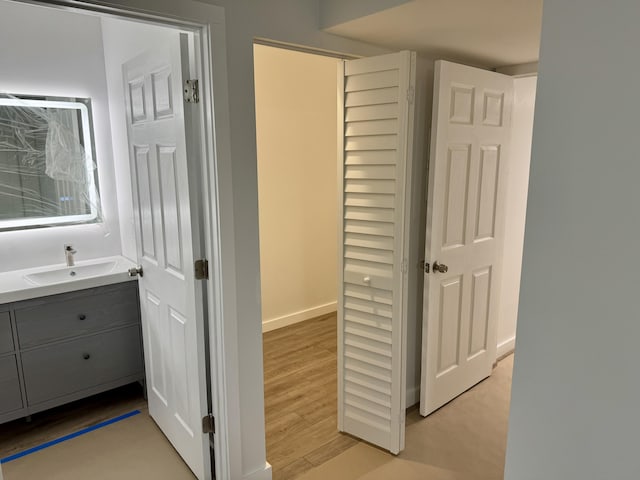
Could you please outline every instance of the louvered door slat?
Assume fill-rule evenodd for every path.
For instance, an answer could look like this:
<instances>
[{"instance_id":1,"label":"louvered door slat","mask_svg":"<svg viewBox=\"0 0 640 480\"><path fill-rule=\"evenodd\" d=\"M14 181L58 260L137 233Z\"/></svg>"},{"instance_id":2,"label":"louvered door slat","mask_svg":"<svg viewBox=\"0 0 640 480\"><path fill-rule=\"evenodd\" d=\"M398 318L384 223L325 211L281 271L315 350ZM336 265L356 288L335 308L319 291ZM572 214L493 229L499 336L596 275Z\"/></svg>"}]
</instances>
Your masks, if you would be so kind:
<instances>
[{"instance_id":1,"label":"louvered door slat","mask_svg":"<svg viewBox=\"0 0 640 480\"><path fill-rule=\"evenodd\" d=\"M345 165L345 179L368 179L389 180L394 181L395 174L396 172L395 165Z\"/></svg>"},{"instance_id":2,"label":"louvered door slat","mask_svg":"<svg viewBox=\"0 0 640 480\"><path fill-rule=\"evenodd\" d=\"M398 119L388 119L386 120L360 121L350 122L347 126L344 135L348 137L366 135L395 135L398 127Z\"/></svg>"},{"instance_id":3,"label":"louvered door slat","mask_svg":"<svg viewBox=\"0 0 640 480\"><path fill-rule=\"evenodd\" d=\"M345 62L344 69L342 127L340 147L342 193L340 203L343 226L340 241L341 271L338 314L339 346L339 429L396 453L404 447L404 402L405 376L403 370L403 285L404 223L406 203L408 125L411 120L411 110L406 94L411 85L413 55L408 52Z\"/></svg>"},{"instance_id":4,"label":"louvered door slat","mask_svg":"<svg viewBox=\"0 0 640 480\"><path fill-rule=\"evenodd\" d=\"M398 87L388 87L386 88L381 88L372 90L358 91L346 93L345 98L345 106L349 107L380 104L391 103L396 103L398 99Z\"/></svg>"},{"instance_id":5,"label":"louvered door slat","mask_svg":"<svg viewBox=\"0 0 640 480\"><path fill-rule=\"evenodd\" d=\"M347 179L344 183L344 191L348 193L362 193L385 194L395 194L396 187L395 182L391 180L371 179Z\"/></svg>"},{"instance_id":6,"label":"louvered door slat","mask_svg":"<svg viewBox=\"0 0 640 480\"><path fill-rule=\"evenodd\" d=\"M398 104L396 103L391 103L389 104L376 105L353 107L348 107L345 113L345 120L349 122L356 121L367 121L376 120L393 119L398 118L399 113Z\"/></svg>"},{"instance_id":7,"label":"louvered door slat","mask_svg":"<svg viewBox=\"0 0 640 480\"><path fill-rule=\"evenodd\" d=\"M347 75L345 79L345 92L363 91L391 87L395 87L399 85L399 73L398 69L392 69L385 71L379 71L354 75Z\"/></svg>"},{"instance_id":8,"label":"louvered door slat","mask_svg":"<svg viewBox=\"0 0 640 480\"><path fill-rule=\"evenodd\" d=\"M344 321L349 320L358 323L374 326L380 329L391 331L392 327L391 319L383 316L368 313L345 307L343 313Z\"/></svg>"},{"instance_id":9,"label":"louvered door slat","mask_svg":"<svg viewBox=\"0 0 640 480\"><path fill-rule=\"evenodd\" d=\"M345 165L373 165L378 164L395 165L397 155L397 151L353 151L345 153Z\"/></svg>"},{"instance_id":10,"label":"louvered door slat","mask_svg":"<svg viewBox=\"0 0 640 480\"><path fill-rule=\"evenodd\" d=\"M391 292L383 290L379 290L369 287L363 287L353 284L345 283L344 288L344 295L354 298L361 298L367 300L390 305L392 304L392 297Z\"/></svg>"},{"instance_id":11,"label":"louvered door slat","mask_svg":"<svg viewBox=\"0 0 640 480\"><path fill-rule=\"evenodd\" d=\"M390 397L391 392L390 391L387 382L382 381L374 378L370 376L362 374L355 371L351 370L345 374L345 382L349 382L349 383L362 386L374 391L384 394Z\"/></svg>"}]
</instances>

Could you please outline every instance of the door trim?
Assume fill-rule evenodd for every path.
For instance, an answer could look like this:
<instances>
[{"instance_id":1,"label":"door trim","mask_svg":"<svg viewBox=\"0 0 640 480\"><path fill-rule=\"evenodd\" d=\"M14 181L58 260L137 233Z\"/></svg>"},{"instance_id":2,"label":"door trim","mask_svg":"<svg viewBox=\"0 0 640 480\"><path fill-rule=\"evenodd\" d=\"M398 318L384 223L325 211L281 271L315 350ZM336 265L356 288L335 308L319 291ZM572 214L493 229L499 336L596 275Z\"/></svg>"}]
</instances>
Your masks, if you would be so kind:
<instances>
[{"instance_id":1,"label":"door trim","mask_svg":"<svg viewBox=\"0 0 640 480\"><path fill-rule=\"evenodd\" d=\"M242 471L239 415L229 415L229 407L239 403L238 385L233 375L227 376L226 372L238 372L237 357L237 328L234 233L231 182L230 123L226 55L226 40L224 11L222 7L185 0L154 11L149 10L149 3L144 0L112 0L109 4L90 0L10 0L16 3L28 4L82 13L132 20L191 31L195 37L195 59L197 73L200 80L201 111L199 118L200 153L202 180L203 213L204 255L211 260L210 278L206 286L206 313L209 327L209 350L210 392L217 428L213 449L215 478L229 478ZM214 106L213 97L218 98Z\"/></svg>"},{"instance_id":2,"label":"door trim","mask_svg":"<svg viewBox=\"0 0 640 480\"><path fill-rule=\"evenodd\" d=\"M260 45L305 53L346 60L351 60L363 57L329 50L314 48L296 44L259 37L255 37L253 41L254 45Z\"/></svg>"}]
</instances>

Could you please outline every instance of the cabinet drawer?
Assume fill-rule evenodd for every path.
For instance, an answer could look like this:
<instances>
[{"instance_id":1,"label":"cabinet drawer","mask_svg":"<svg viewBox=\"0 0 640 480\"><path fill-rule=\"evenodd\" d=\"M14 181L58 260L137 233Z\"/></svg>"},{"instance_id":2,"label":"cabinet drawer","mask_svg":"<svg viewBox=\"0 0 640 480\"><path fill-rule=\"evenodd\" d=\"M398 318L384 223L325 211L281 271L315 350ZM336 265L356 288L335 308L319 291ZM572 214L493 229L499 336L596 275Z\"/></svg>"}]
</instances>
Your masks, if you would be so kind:
<instances>
[{"instance_id":1,"label":"cabinet drawer","mask_svg":"<svg viewBox=\"0 0 640 480\"><path fill-rule=\"evenodd\" d=\"M32 405L73 393L105 384L130 376L143 375L142 356L139 329L138 325L48 346L21 353L28 403Z\"/></svg>"},{"instance_id":2,"label":"cabinet drawer","mask_svg":"<svg viewBox=\"0 0 640 480\"><path fill-rule=\"evenodd\" d=\"M13 337L10 318L9 312L0 312L0 354L14 351L14 346Z\"/></svg>"},{"instance_id":3,"label":"cabinet drawer","mask_svg":"<svg viewBox=\"0 0 640 480\"><path fill-rule=\"evenodd\" d=\"M17 367L16 357L14 355L0 358L0 415L14 411L23 408L23 404Z\"/></svg>"},{"instance_id":4,"label":"cabinet drawer","mask_svg":"<svg viewBox=\"0 0 640 480\"><path fill-rule=\"evenodd\" d=\"M139 320L139 310L136 284L125 284L60 295L25 304L16 308L15 312L19 343L21 348L27 348L59 340L97 332L109 328L137 324Z\"/></svg>"}]
</instances>

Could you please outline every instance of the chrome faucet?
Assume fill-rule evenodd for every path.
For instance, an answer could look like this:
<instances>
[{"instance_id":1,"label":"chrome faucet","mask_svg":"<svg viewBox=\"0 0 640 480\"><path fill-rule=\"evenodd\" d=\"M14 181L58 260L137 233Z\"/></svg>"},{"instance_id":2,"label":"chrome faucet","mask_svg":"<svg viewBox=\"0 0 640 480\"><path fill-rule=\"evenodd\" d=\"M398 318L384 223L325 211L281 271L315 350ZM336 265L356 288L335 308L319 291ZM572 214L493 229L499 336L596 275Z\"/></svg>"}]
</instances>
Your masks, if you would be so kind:
<instances>
[{"instance_id":1,"label":"chrome faucet","mask_svg":"<svg viewBox=\"0 0 640 480\"><path fill-rule=\"evenodd\" d=\"M70 244L65 244L64 246L64 250L66 261L67 266L70 267L74 266L74 254L78 253L77 252Z\"/></svg>"}]
</instances>

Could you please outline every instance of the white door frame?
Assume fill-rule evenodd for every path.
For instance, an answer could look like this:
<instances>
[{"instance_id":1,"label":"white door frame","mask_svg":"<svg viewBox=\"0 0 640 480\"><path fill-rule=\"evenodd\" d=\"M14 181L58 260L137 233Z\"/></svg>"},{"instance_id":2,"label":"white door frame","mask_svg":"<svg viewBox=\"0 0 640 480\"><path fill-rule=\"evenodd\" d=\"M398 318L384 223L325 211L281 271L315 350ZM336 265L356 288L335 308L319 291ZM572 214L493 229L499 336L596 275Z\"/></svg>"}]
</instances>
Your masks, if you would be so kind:
<instances>
[{"instance_id":1,"label":"white door frame","mask_svg":"<svg viewBox=\"0 0 640 480\"><path fill-rule=\"evenodd\" d=\"M209 280L206 285L209 332L209 365L211 373L211 397L216 432L214 436L215 478L226 479L241 471L240 421L238 412L239 396L238 384L228 372L239 372L236 351L237 339L234 231L231 180L230 127L229 113L224 8L189 0L177 2L164 2L151 12L149 8L150 2L145 0L112 0L108 3L88 0L11 0L16 2L43 6L82 13L108 16L183 29L194 33L196 51L194 57L199 69L201 113L200 123L203 212L204 248L209 264Z\"/></svg>"}]
</instances>

